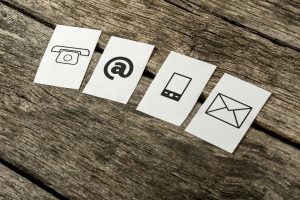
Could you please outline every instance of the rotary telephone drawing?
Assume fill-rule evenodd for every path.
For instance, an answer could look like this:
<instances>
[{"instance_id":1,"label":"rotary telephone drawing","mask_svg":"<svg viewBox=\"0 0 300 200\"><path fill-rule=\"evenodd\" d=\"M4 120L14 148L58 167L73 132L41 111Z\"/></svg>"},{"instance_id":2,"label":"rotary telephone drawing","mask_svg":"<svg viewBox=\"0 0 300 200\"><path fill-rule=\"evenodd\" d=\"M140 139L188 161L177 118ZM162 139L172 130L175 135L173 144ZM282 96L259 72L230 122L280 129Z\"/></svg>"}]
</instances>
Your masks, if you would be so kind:
<instances>
[{"instance_id":1,"label":"rotary telephone drawing","mask_svg":"<svg viewBox=\"0 0 300 200\"><path fill-rule=\"evenodd\" d=\"M51 50L51 52L55 52L59 53L56 59L56 62L59 63L63 64L76 65L78 62L79 56L89 56L90 52L88 49L76 48L72 47L60 46L54 46Z\"/></svg>"}]
</instances>

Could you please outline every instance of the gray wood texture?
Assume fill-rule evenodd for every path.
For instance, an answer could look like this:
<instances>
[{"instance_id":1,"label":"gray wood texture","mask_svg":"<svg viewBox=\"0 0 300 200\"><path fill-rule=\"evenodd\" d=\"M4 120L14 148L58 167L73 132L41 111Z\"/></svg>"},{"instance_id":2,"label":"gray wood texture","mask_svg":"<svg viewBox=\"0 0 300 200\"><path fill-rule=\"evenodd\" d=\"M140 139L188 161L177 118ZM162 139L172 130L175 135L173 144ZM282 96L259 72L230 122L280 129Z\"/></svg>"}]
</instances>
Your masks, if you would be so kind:
<instances>
[{"instance_id":1,"label":"gray wood texture","mask_svg":"<svg viewBox=\"0 0 300 200\"><path fill-rule=\"evenodd\" d=\"M34 84L33 80L42 55L54 30L40 21L47 20L50 24L55 23L74 24L75 20L67 11L70 5L65 5L64 18L57 12L45 10L51 8L58 10L63 6L56 6L58 2L52 1L47 6L40 2L27 1L27 11L44 18L35 19L5 5L1 4L0 33L0 88L1 94L0 109L0 157L20 168L66 197L73 199L285 199L300 199L300 150L252 127L234 154L229 154L183 131L186 126L200 106L199 101L192 114L182 127L177 127L134 110L152 80L148 77L143 76L128 106L83 94L79 91ZM132 17L126 19L128 23L137 20L136 26L141 25L127 34L129 27L123 24L113 25L117 21L103 22L103 26L95 19L93 27L100 27L107 31L103 38L108 39L109 34L115 33L120 36L126 36L144 41L156 41L158 48L148 66L150 72L156 73L168 50L174 45L174 50L186 52L190 47L184 45L186 41L180 42L179 38L185 39L184 32L180 33L180 27L168 30L164 36L158 25L165 26L158 18L171 21L170 16L182 18L186 20L189 18L200 24L196 16L184 13L168 4L155 5L156 1L144 2L143 6L148 9L142 11L148 15L144 20L136 19L134 12L125 12ZM278 62L291 62L289 68L294 75L287 74L285 80L276 80L282 84L278 90L283 95L288 95L292 98L278 110L296 108L287 118L277 114L276 118L267 118L275 107L282 102L277 94L268 103L263 113L258 118L257 123L266 124L266 128L279 124L273 130L289 130L281 135L297 139L298 101L294 94L284 89L287 80L297 77L297 60L298 52L284 47L280 47L249 33L243 33L239 28L231 27L233 35L236 31L236 45L251 38L259 48L248 47L252 51L246 52L252 64L251 52L258 56L265 51L281 55L281 59L274 58ZM268 75L259 63L250 65L249 73L244 72L245 66L241 66L241 73L233 59L231 71L259 85L267 85L264 78ZM77 25L93 26L89 20L96 16L107 19L113 18L113 14L108 15L105 10L90 5L101 5L95 1L85 6L92 12L86 17L77 18ZM196 46L189 52L196 57L207 56L207 60L213 61L206 49ZM101 54L97 51L93 57L91 64L81 90L89 78ZM230 69L229 66L221 68L206 90L206 95L222 73ZM198 45L208 44L217 45L212 40L204 42L207 38L203 36L199 41ZM226 35L228 42L219 48L232 49L230 36ZM276 92L276 83L270 82L266 88ZM282 125L283 122L293 123L297 127L289 128L290 125ZM151 34L147 34L145 26L138 24L148 24ZM113 7L120 4L116 1L106 6ZM88 13L81 6L76 12ZM155 8L160 9L159 14L149 11ZM228 25L219 23L219 31ZM189 26L186 21L177 21L184 26ZM139 10L139 3L135 2L132 6ZM225 58L223 53L215 64ZM289 116L297 117L290 122ZM171 34L179 30L172 39ZM205 31L204 35L214 33ZM122 4L122 8L126 9L126 4ZM294 104L287 106L290 101ZM297 88L297 84L290 87ZM123 25L126 29L121 31Z\"/></svg>"},{"instance_id":2,"label":"gray wood texture","mask_svg":"<svg viewBox=\"0 0 300 200\"><path fill-rule=\"evenodd\" d=\"M154 54L147 67L148 71L154 74L158 71L169 51L173 50L208 62L219 66L204 91L204 96L206 97L224 73L229 73L266 89L272 92L272 96L259 114L255 121L256 125L265 129L271 134L283 138L299 145L300 141L300 108L299 104L300 96L300 52L290 48L276 44L269 40L256 34L227 22L217 17L198 10L197 15L165 1L144 1L134 0L129 2L117 1L77 1L71 0L49 1L21 0L3 0L6 2L38 19L44 23L53 27L57 24L64 24L89 27L102 29L104 31L98 47L103 48L111 35L120 36L157 45Z\"/></svg>"},{"instance_id":3,"label":"gray wood texture","mask_svg":"<svg viewBox=\"0 0 300 200\"><path fill-rule=\"evenodd\" d=\"M199 11L209 13L252 32L253 32L269 39L275 43L292 48L299 51L300 49L300 0L224 0L165 0L168 2L172 3L177 6L185 9L193 13L197 14Z\"/></svg>"},{"instance_id":4,"label":"gray wood texture","mask_svg":"<svg viewBox=\"0 0 300 200\"><path fill-rule=\"evenodd\" d=\"M21 200L25 199L48 200L55 200L56 198L51 195L35 185L31 182L12 171L8 168L1 164L0 165L0 199L3 200Z\"/></svg>"}]
</instances>

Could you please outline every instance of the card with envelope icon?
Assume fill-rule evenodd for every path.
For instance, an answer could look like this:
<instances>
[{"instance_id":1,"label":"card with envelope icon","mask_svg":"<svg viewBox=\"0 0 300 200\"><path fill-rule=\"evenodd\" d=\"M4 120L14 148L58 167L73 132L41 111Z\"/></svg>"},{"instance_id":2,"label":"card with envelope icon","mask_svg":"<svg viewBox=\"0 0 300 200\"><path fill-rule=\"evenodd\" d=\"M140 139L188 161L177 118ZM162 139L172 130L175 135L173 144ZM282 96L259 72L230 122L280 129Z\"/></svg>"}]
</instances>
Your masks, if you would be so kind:
<instances>
[{"instance_id":1,"label":"card with envelope icon","mask_svg":"<svg viewBox=\"0 0 300 200\"><path fill-rule=\"evenodd\" d=\"M228 74L224 74L188 126L187 126L186 131L206 141L231 153L234 151L244 136L259 112L271 94L270 92L232 76Z\"/></svg>"},{"instance_id":2,"label":"card with envelope icon","mask_svg":"<svg viewBox=\"0 0 300 200\"><path fill-rule=\"evenodd\" d=\"M219 93L206 111L206 115L207 114L219 120L237 128L240 128L253 108L245 104L227 96L223 94Z\"/></svg>"}]
</instances>

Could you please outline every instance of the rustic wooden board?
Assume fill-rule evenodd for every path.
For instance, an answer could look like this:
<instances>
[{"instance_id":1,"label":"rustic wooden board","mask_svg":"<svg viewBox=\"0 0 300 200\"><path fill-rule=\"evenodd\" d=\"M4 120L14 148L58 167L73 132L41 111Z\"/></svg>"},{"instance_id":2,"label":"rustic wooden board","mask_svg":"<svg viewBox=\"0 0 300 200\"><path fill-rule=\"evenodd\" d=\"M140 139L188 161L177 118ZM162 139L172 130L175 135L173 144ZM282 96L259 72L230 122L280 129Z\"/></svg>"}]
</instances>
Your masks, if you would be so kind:
<instances>
[{"instance_id":1,"label":"rustic wooden board","mask_svg":"<svg viewBox=\"0 0 300 200\"><path fill-rule=\"evenodd\" d=\"M235 26L212 15L199 11L195 15L166 2L160 1L141 1L133 0L129 2L117 1L86 1L64 0L57 1L15 0L6 1L10 5L27 13L47 25L65 24L97 28L104 30L100 45L102 49L111 35L119 36L151 43L156 45L156 50L147 68L152 73L156 73L169 52L174 50L217 65L218 69L204 90L204 96L206 97L222 75L226 72L262 87L272 92L272 96L255 121L257 125L272 134L288 140L298 145L300 144L300 87L300 61L300 52L275 44L264 38L240 27Z\"/></svg>"},{"instance_id":2,"label":"rustic wooden board","mask_svg":"<svg viewBox=\"0 0 300 200\"><path fill-rule=\"evenodd\" d=\"M4 165L0 164L0 199L7 200L11 200L11 199L15 200L28 199L34 199L39 200L37 199L45 200L56 199L56 198L35 185L26 179L12 171Z\"/></svg>"},{"instance_id":3,"label":"rustic wooden board","mask_svg":"<svg viewBox=\"0 0 300 200\"><path fill-rule=\"evenodd\" d=\"M166 0L166 1L196 14L199 12L208 12L214 15L238 26L241 26L253 32L269 39L274 42L294 49L300 51L300 0L250 0L252 1L244 0L192 0Z\"/></svg>"},{"instance_id":4,"label":"rustic wooden board","mask_svg":"<svg viewBox=\"0 0 300 200\"><path fill-rule=\"evenodd\" d=\"M300 154L299 150L251 127L235 154L229 154L183 131L189 120L180 128L143 114L134 110L151 81L144 76L128 105L123 105L83 94L79 91L32 84L40 60L53 31L52 29L8 7L1 5L0 53L1 57L0 68L0 89L1 93L0 110L0 157L20 168L24 169L33 176L66 197L80 199L228 199L298 199L300 183ZM88 79L101 54L95 53L84 84ZM198 102L193 114L201 106Z\"/></svg>"}]
</instances>

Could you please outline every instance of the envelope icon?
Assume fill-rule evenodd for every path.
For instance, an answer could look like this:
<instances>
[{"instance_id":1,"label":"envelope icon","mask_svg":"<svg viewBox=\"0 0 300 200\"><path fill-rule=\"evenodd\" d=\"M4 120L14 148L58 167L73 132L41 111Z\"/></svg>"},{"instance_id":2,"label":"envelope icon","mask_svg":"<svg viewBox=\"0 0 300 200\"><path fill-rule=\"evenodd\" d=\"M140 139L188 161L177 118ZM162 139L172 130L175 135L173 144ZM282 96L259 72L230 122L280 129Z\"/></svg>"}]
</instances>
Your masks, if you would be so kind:
<instances>
[{"instance_id":1,"label":"envelope icon","mask_svg":"<svg viewBox=\"0 0 300 200\"><path fill-rule=\"evenodd\" d=\"M245 104L227 96L223 94L219 93L215 98L205 113L219 120L237 128L240 128L253 108Z\"/></svg>"}]
</instances>

